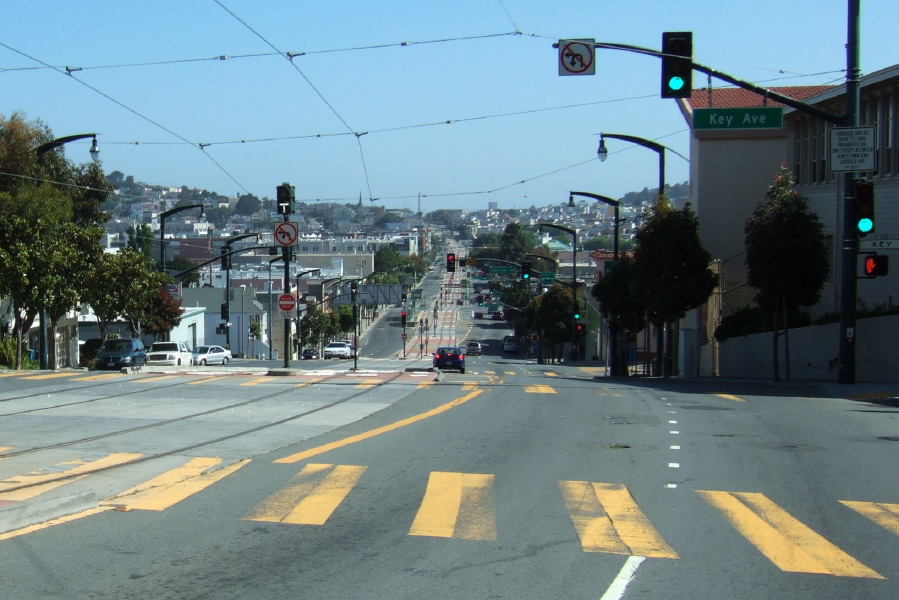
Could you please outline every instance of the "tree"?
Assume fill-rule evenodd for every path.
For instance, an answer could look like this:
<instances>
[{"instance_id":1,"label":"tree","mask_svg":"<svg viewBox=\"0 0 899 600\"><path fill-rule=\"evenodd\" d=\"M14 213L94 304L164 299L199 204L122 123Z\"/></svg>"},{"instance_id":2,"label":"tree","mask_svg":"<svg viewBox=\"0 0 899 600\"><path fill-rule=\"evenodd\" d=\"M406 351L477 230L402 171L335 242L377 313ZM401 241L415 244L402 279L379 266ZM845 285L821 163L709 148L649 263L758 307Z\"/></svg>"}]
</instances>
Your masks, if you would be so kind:
<instances>
[{"instance_id":1,"label":"tree","mask_svg":"<svg viewBox=\"0 0 899 600\"><path fill-rule=\"evenodd\" d=\"M641 331L644 327L646 307L635 293L633 261L629 255L623 255L592 289L592 295L599 301L602 313L609 323L609 335L618 341L617 347L619 354L610 358L610 371L615 375L627 373L621 366L626 364L624 354L625 349L621 341L622 330L633 333Z\"/></svg>"},{"instance_id":2,"label":"tree","mask_svg":"<svg viewBox=\"0 0 899 600\"><path fill-rule=\"evenodd\" d=\"M515 262L519 261L524 254L532 252L537 245L537 237L534 232L524 230L520 223L513 222L506 227L500 239L500 246L503 259Z\"/></svg>"},{"instance_id":3,"label":"tree","mask_svg":"<svg viewBox=\"0 0 899 600\"><path fill-rule=\"evenodd\" d=\"M572 322L574 317L573 308L573 290L560 283L555 283L550 290L539 297L539 301L535 305L535 320L542 347L545 342L550 342L552 350L552 358L555 359L557 345L562 344L570 339Z\"/></svg>"},{"instance_id":4,"label":"tree","mask_svg":"<svg viewBox=\"0 0 899 600\"><path fill-rule=\"evenodd\" d=\"M673 369L673 348L672 323L686 316L686 312L701 305L709 298L717 283L717 276L710 270L711 255L703 248L698 234L699 224L695 214L688 206L681 210L674 209L665 197L661 197L657 202L649 216L637 231L633 270L634 293L645 306L649 320L659 327L664 325L666 329L666 344L663 350L661 334L657 354L657 370L663 370L665 376L670 376Z\"/></svg>"},{"instance_id":5,"label":"tree","mask_svg":"<svg viewBox=\"0 0 899 600\"><path fill-rule=\"evenodd\" d=\"M321 311L317 305L309 308L300 322L300 336L303 344L307 346L318 347L321 343L327 325L326 320L327 315Z\"/></svg>"},{"instance_id":6,"label":"tree","mask_svg":"<svg viewBox=\"0 0 899 600\"><path fill-rule=\"evenodd\" d=\"M379 272L388 273L395 271L400 265L402 257L394 245L389 244L380 247L374 257L374 270Z\"/></svg>"},{"instance_id":7,"label":"tree","mask_svg":"<svg viewBox=\"0 0 899 600\"><path fill-rule=\"evenodd\" d=\"M239 197L234 209L236 214L244 216L250 216L260 211L262 204L260 200L255 196L251 194L246 194Z\"/></svg>"},{"instance_id":8,"label":"tree","mask_svg":"<svg viewBox=\"0 0 899 600\"><path fill-rule=\"evenodd\" d=\"M167 262L167 268L176 274L192 268L196 267L196 263L181 255L175 255L171 260ZM200 277L199 269L196 269L180 277L183 286L189 286L193 284L199 285Z\"/></svg>"},{"instance_id":9,"label":"tree","mask_svg":"<svg viewBox=\"0 0 899 600\"><path fill-rule=\"evenodd\" d=\"M183 311L181 307L181 299L177 299L160 287L153 296L147 306L141 321L143 326L143 332L153 336L156 341L168 340L168 335L180 322Z\"/></svg>"},{"instance_id":10,"label":"tree","mask_svg":"<svg viewBox=\"0 0 899 600\"><path fill-rule=\"evenodd\" d=\"M824 227L816 214L810 211L808 200L795 190L793 172L784 165L774 177L774 183L766 193L766 201L760 204L747 221L745 228L746 261L749 284L758 291L755 298L759 305L770 311L775 317L773 364L775 381L779 376L777 338L782 325L785 332L789 325L780 315L785 315L797 307L814 305L818 302L829 271ZM789 378L789 361L786 370Z\"/></svg>"},{"instance_id":11,"label":"tree","mask_svg":"<svg viewBox=\"0 0 899 600\"><path fill-rule=\"evenodd\" d=\"M154 245L154 236L150 225L142 223L128 226L126 233L128 237L126 245L131 248L141 253L152 260L154 255L153 249Z\"/></svg>"}]
</instances>

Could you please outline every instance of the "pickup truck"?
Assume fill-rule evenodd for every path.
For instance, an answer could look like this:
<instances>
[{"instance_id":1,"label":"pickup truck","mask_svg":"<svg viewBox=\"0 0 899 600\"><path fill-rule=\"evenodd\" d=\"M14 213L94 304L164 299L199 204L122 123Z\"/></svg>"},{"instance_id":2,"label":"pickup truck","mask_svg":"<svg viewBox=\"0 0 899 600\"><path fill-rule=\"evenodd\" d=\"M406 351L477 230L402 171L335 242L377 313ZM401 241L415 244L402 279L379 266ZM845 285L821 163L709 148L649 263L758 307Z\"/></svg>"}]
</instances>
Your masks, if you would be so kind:
<instances>
[{"instance_id":1,"label":"pickup truck","mask_svg":"<svg viewBox=\"0 0 899 600\"><path fill-rule=\"evenodd\" d=\"M323 355L323 359L329 359L334 357L348 359L352 357L352 353L350 345L345 342L331 342L324 348Z\"/></svg>"}]
</instances>

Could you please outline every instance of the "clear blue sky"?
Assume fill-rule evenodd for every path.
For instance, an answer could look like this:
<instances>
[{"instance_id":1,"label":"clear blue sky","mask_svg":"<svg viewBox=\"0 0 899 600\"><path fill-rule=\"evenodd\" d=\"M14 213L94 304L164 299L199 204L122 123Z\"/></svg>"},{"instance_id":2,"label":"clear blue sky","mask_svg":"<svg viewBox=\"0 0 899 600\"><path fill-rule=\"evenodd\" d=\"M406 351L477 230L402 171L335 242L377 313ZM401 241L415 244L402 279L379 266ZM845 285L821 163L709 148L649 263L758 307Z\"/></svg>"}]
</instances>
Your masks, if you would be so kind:
<instances>
[{"instance_id":1,"label":"clear blue sky","mask_svg":"<svg viewBox=\"0 0 899 600\"><path fill-rule=\"evenodd\" d=\"M156 185L200 187L228 195L248 192L273 198L278 183L291 181L300 200L375 201L385 206L416 208L421 193L423 211L445 208L481 209L494 200L502 209L565 202L570 189L616 197L657 184L657 154L622 142L609 143L609 159L602 164L595 158L600 130L656 140L687 156L690 136L674 100L659 99L659 59L610 49L598 51L596 76L559 77L554 42L561 38L591 38L659 49L662 31L693 31L696 62L767 86L844 83L847 1L843 0L718 0L714 2L567 0L383 0L379 1L231 0L91 0L4 0L0 39L0 114L22 111L29 120L42 119L58 136L97 131L104 167ZM866 74L897 63L895 29L899 8L895 0L862 0L862 67ZM688 163L669 153L667 181L687 181ZM67 146L68 157L86 162L89 141ZM693 87L705 87L705 78L697 73ZM306 53L288 60L285 53Z\"/></svg>"}]
</instances>

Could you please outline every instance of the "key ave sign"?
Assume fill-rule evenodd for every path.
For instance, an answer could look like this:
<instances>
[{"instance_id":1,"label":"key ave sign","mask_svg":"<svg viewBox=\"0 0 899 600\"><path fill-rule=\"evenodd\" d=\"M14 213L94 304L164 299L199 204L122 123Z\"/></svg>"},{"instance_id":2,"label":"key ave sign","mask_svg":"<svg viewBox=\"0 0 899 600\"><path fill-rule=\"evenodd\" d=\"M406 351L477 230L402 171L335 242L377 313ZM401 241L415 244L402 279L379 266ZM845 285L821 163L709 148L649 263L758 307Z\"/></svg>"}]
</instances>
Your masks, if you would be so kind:
<instances>
[{"instance_id":1,"label":"key ave sign","mask_svg":"<svg viewBox=\"0 0 899 600\"><path fill-rule=\"evenodd\" d=\"M783 125L783 109L778 107L753 107L751 108L734 108L708 109L698 108L694 110L693 121L693 130L726 130L749 129L780 129Z\"/></svg>"}]
</instances>

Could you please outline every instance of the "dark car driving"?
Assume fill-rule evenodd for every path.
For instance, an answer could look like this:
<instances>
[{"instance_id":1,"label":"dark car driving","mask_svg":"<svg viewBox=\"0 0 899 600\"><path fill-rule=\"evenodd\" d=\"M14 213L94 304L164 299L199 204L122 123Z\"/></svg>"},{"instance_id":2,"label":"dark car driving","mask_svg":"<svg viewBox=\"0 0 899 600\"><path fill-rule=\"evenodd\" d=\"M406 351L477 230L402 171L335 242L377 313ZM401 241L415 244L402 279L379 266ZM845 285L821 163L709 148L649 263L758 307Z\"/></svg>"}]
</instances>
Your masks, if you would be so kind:
<instances>
[{"instance_id":1,"label":"dark car driving","mask_svg":"<svg viewBox=\"0 0 899 600\"><path fill-rule=\"evenodd\" d=\"M459 370L460 374L465 374L465 355L463 351L460 347L439 347L433 356L433 367L438 369L447 370Z\"/></svg>"},{"instance_id":2,"label":"dark car driving","mask_svg":"<svg viewBox=\"0 0 899 600\"><path fill-rule=\"evenodd\" d=\"M147 350L139 338L118 338L116 339L107 339L98 352L95 359L95 365L98 370L111 370L141 366L145 365Z\"/></svg>"}]
</instances>

